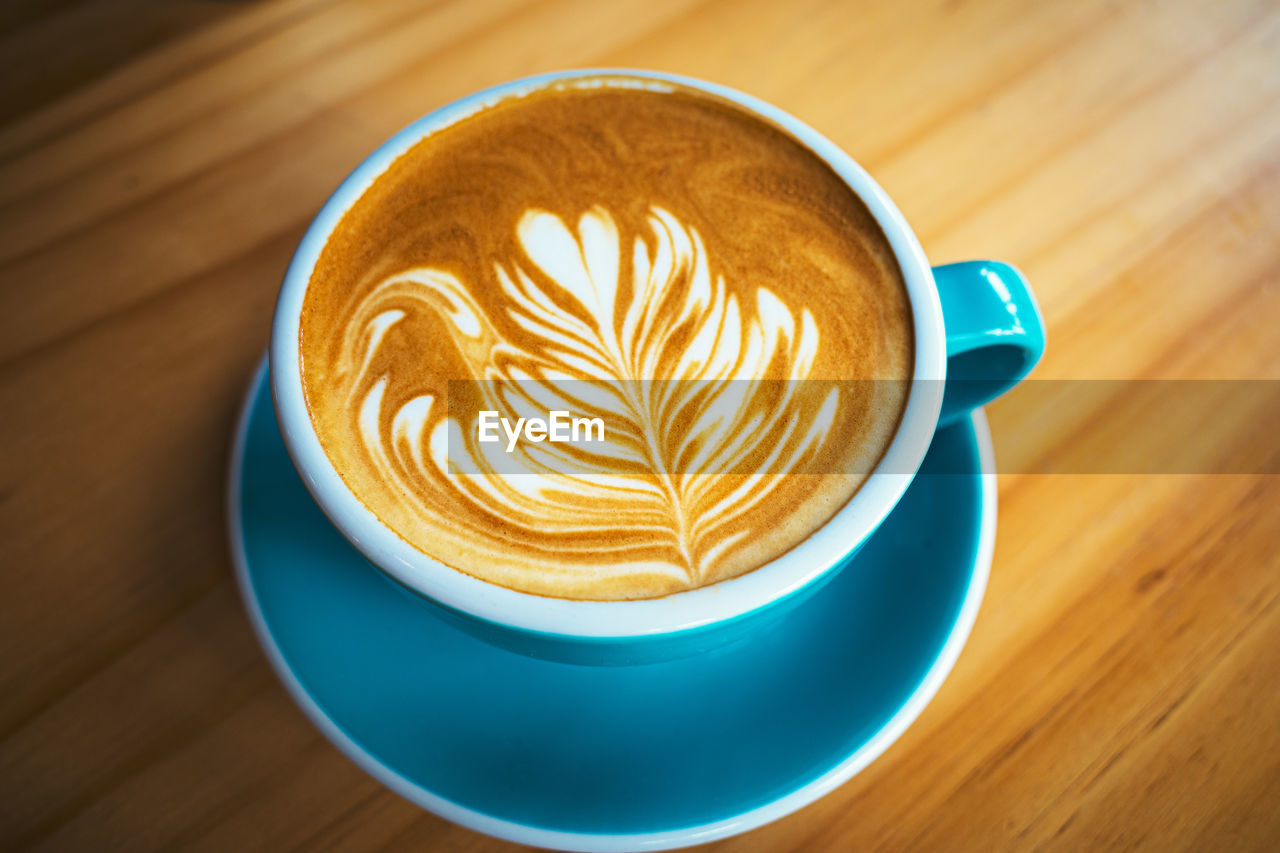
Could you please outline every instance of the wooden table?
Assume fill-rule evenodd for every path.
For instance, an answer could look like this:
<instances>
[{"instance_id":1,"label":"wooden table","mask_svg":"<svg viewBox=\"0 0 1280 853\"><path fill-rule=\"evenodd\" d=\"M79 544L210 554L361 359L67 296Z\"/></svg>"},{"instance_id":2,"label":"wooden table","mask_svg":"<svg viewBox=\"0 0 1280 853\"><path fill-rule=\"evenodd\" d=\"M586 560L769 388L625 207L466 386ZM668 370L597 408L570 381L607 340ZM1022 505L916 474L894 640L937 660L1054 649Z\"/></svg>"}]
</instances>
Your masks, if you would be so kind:
<instances>
[{"instance_id":1,"label":"wooden table","mask_svg":"<svg viewBox=\"0 0 1280 853\"><path fill-rule=\"evenodd\" d=\"M319 735L285 694L254 640L232 581L222 515L229 436L246 380L263 350L278 280L307 222L339 179L382 140L415 117L476 88L537 71L576 65L651 67L720 81L782 105L848 149L897 200L935 262L992 255L1025 269L1045 309L1050 341L1040 378L1280 378L1280 10L1273 1L808 3L765 0L515 0L464 2L285 0L258 3L8 2L0 16L0 646L0 848L52 849L500 848L506 846L422 812L369 779ZM896 746L834 794L770 826L719 844L720 849L1277 848L1280 830L1280 476L1001 474L999 534L989 591L966 650L938 697ZM1013 395L992 408L996 446L1039 440ZM1075 434L1043 439L1043 455L1072 454Z\"/></svg>"}]
</instances>

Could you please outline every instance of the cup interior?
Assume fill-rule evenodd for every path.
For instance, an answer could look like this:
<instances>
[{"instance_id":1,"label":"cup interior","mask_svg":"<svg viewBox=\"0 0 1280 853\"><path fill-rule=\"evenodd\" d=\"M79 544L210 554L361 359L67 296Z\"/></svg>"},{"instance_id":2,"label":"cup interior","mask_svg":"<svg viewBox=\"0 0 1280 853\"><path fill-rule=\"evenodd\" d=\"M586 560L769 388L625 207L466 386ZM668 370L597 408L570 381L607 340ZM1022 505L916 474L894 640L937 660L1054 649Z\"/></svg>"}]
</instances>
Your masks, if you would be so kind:
<instances>
[{"instance_id":1,"label":"cup interior","mask_svg":"<svg viewBox=\"0 0 1280 853\"><path fill-rule=\"evenodd\" d=\"M326 202L304 236L286 272L275 310L269 355L273 401L286 447L308 490L337 529L376 566L399 583L455 611L480 620L523 631L577 638L618 638L648 636L696 629L741 617L799 591L835 567L870 535L898 502L925 455L938 422L946 363L941 308L929 265L914 234L884 191L842 150L803 123L768 103L719 85L675 75L624 69L588 69L541 75L504 84L467 97L432 112L388 140L355 169ZM863 201L884 232L901 270L913 313L914 365L908 398L897 433L871 475L844 507L802 543L762 566L732 579L654 599L606 601L557 599L520 592L483 581L442 564L413 548L363 505L344 483L320 444L305 403L299 357L299 316L311 272L328 238L345 212L395 159L424 138L507 97L518 96L551 85L588 86L611 85L660 89L682 86L723 98L783 129L825 161Z\"/></svg>"}]
</instances>

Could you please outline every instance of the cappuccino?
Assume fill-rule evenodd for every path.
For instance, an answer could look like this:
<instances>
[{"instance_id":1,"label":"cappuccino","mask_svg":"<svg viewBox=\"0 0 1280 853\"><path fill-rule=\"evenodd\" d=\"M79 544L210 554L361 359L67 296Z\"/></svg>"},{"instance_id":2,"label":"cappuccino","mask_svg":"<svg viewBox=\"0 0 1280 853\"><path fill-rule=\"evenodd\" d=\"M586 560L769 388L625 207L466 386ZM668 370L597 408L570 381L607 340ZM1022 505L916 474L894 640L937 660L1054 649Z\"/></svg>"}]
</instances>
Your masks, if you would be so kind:
<instances>
[{"instance_id":1,"label":"cappuccino","mask_svg":"<svg viewBox=\"0 0 1280 853\"><path fill-rule=\"evenodd\" d=\"M565 81L499 100L427 136L399 157L344 214L319 256L303 298L299 341L306 404L320 444L349 489L366 507L415 549L456 570L515 590L560 598L599 600L655 597L715 583L761 567L803 541L848 502L892 441L905 406L914 345L910 304L893 251L865 204L821 158L779 128L727 100L679 85L622 76ZM485 427L537 414L544 425L557 411L599 425L604 443L486 440Z\"/></svg>"}]
</instances>

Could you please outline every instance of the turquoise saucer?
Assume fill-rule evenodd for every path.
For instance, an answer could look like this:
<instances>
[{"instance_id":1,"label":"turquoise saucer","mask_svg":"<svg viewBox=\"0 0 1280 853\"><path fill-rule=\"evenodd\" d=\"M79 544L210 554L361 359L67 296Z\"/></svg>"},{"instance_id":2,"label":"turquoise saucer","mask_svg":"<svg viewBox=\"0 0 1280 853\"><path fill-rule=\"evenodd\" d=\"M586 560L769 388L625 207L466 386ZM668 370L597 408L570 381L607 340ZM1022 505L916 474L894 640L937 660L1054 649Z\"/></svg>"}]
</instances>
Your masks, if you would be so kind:
<instances>
[{"instance_id":1,"label":"turquoise saucer","mask_svg":"<svg viewBox=\"0 0 1280 853\"><path fill-rule=\"evenodd\" d=\"M661 849L703 842L745 831L790 813L833 790L881 754L921 712L950 670L973 623L987 578L995 530L995 486L989 433L982 413L938 433L915 483L853 563L819 593L766 633L701 656L639 667L586 667L530 659L486 644L444 623L373 570L326 520L298 478L279 436L264 366L254 377L234 441L228 498L232 554L247 609L267 655L293 697L324 734L349 758L396 792L440 816L491 835L535 845L583 850Z\"/></svg>"}]
</instances>

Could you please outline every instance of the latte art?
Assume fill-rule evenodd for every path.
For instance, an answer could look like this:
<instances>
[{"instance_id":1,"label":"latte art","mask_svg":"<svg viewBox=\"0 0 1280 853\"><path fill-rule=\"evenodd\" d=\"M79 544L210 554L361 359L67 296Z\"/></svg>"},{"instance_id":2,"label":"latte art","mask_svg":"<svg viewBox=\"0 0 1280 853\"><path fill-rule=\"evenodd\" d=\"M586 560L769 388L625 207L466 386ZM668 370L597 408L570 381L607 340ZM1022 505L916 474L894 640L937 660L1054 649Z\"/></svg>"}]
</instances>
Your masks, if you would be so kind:
<instances>
[{"instance_id":1,"label":"latte art","mask_svg":"<svg viewBox=\"0 0 1280 853\"><path fill-rule=\"evenodd\" d=\"M849 499L863 476L807 471L867 470L883 452L904 406L902 383L867 383L851 391L810 379L901 378L909 372L909 310L889 251L860 202L811 155L772 128L705 97L608 89L540 94L483 112L431 137L395 164L348 213L323 254L307 293L302 324L303 373L313 420L326 451L355 494L407 542L451 567L518 590L575 598L647 597L700 586L749 571L795 545ZM480 412L517 422L562 412L607 424L609 442L482 441ZM725 149L717 160L696 150L708 141ZM657 124L636 130L645 110ZM709 211L707 201L734 205Z\"/></svg>"},{"instance_id":2,"label":"latte art","mask_svg":"<svg viewBox=\"0 0 1280 853\"><path fill-rule=\"evenodd\" d=\"M352 391L367 388L356 407L362 444L384 481L397 486L425 527L440 519L456 525L480 513L527 534L607 535L612 541L604 560L649 573L661 572L682 586L697 586L716 571L716 562L750 531L735 522L770 497L784 474L759 474L734 478L709 474L671 474L675 459L683 455L759 458L762 470L793 469L825 438L838 406L834 389L816 406L789 399L745 400L732 424L698 423L698 413L711 410L707 382L721 385L778 374L791 381L807 378L821 337L811 312L791 310L766 288L758 287L747 305L713 276L701 238L667 211L655 207L648 218L655 250L652 257L643 238L625 248L609 212L597 207L583 214L574 231L552 213L529 210L516 227L523 258L494 268L519 337L506 338L462 282L445 271L419 267L384 279L355 307L337 369ZM412 382L412 377L397 377L394 363L383 375L368 376L386 335L412 311L431 311L449 319L448 333L475 380L486 411L537 412L551 405L570 411L606 411L611 425L632 439L612 446L621 453L598 455L552 445L510 444L528 477L510 477L513 468L447 412L435 395L415 393L385 418L383 402L388 385ZM466 456L477 476L451 476L450 446ZM631 282L620 282L623 250L631 253ZM681 416L694 418L694 430L677 430ZM714 471L732 460L705 459ZM642 382L653 377L680 382ZM591 388L596 395L571 396ZM667 559L655 559L655 545Z\"/></svg>"}]
</instances>

